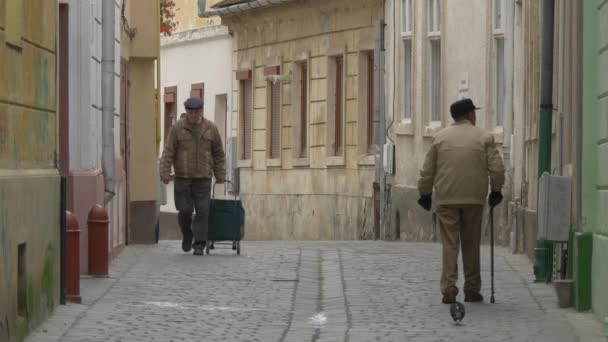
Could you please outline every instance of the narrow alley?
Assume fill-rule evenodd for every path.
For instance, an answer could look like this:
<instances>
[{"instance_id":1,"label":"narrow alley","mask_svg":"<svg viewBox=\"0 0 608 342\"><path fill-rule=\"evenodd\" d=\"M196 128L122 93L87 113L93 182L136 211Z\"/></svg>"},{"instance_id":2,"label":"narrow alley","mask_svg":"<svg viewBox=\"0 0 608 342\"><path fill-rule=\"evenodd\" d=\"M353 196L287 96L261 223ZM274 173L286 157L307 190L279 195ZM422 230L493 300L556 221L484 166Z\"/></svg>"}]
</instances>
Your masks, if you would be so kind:
<instances>
[{"instance_id":1,"label":"narrow alley","mask_svg":"<svg viewBox=\"0 0 608 342\"><path fill-rule=\"evenodd\" d=\"M298 341L485 341L577 341L577 331L584 330L586 335L578 337L580 341L596 341L592 335L597 329L574 329L567 316L577 317L581 315L558 309L555 303L554 289L547 284L534 284L529 281L532 269L526 257L499 249L496 258L496 304L483 303L466 305L467 312L463 325L455 326L448 312L449 306L441 304L437 284L440 269L440 245L424 243L352 242L246 242L241 257L229 250L214 250L209 256L199 257L181 253L178 241L163 241L157 246L130 246L113 262L109 279L83 279L82 287L83 305L71 304L59 307L51 318L29 337L28 342L73 341ZM489 249L484 247L482 254L483 293L489 297Z\"/></svg>"}]
</instances>

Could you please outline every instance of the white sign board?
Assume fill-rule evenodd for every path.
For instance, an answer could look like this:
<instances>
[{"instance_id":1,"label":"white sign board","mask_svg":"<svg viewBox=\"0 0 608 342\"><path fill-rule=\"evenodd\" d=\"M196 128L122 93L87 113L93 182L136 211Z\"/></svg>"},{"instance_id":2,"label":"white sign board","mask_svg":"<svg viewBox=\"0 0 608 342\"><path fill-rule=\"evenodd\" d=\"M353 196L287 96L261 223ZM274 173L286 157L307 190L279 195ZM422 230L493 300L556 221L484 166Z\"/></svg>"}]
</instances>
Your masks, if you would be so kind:
<instances>
[{"instance_id":1,"label":"white sign board","mask_svg":"<svg viewBox=\"0 0 608 342\"><path fill-rule=\"evenodd\" d=\"M567 242L568 240L571 223L571 209L572 181L571 177L555 176L546 173L541 176L539 186L538 217L538 239L553 242Z\"/></svg>"}]
</instances>

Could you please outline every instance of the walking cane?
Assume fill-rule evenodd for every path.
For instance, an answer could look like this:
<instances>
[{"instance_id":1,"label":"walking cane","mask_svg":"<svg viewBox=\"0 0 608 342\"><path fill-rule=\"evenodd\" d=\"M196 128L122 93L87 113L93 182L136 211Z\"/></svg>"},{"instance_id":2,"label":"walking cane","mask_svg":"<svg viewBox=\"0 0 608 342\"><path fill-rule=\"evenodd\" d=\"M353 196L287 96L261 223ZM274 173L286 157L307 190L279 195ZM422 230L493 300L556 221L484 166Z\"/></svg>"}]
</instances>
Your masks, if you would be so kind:
<instances>
[{"instance_id":1,"label":"walking cane","mask_svg":"<svg viewBox=\"0 0 608 342\"><path fill-rule=\"evenodd\" d=\"M490 243L491 251L491 296L490 301L493 305L495 303L494 288L494 212L493 214L494 207L490 207L490 233L491 245Z\"/></svg>"}]
</instances>

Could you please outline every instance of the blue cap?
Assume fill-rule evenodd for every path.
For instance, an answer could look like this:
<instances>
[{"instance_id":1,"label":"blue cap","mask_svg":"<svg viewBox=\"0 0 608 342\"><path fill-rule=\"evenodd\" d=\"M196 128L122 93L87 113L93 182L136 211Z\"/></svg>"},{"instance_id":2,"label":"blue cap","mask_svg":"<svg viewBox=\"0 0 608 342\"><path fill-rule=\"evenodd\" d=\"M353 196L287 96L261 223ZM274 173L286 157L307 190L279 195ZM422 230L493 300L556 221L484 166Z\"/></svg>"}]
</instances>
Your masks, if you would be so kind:
<instances>
[{"instance_id":1,"label":"blue cap","mask_svg":"<svg viewBox=\"0 0 608 342\"><path fill-rule=\"evenodd\" d=\"M189 97L184 103L184 105L187 110L190 109L195 110L203 108L203 100L197 97Z\"/></svg>"}]
</instances>

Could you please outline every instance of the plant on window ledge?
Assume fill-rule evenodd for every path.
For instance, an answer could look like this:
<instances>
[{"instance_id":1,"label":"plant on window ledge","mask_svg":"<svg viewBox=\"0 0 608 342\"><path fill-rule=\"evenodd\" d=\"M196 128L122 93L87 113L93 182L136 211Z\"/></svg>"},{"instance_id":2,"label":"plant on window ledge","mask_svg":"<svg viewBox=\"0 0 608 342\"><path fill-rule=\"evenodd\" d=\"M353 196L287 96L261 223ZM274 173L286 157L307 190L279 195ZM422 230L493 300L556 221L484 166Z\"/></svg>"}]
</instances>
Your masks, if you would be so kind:
<instances>
[{"instance_id":1,"label":"plant on window ledge","mask_svg":"<svg viewBox=\"0 0 608 342\"><path fill-rule=\"evenodd\" d=\"M178 10L174 1L170 0L160 0L160 32L166 36L170 36L175 30L179 22L175 20L175 12Z\"/></svg>"}]
</instances>

